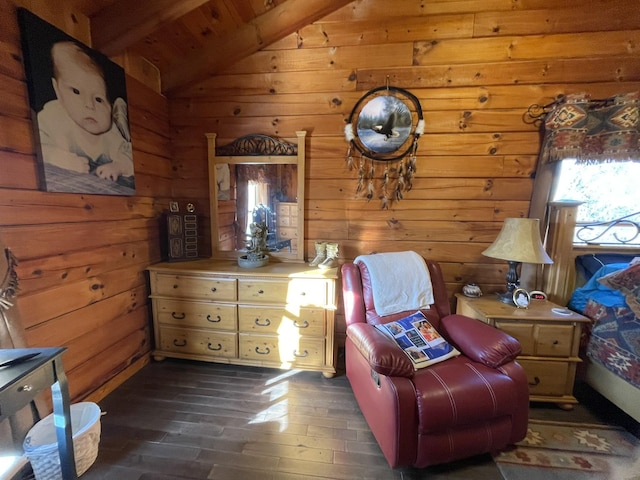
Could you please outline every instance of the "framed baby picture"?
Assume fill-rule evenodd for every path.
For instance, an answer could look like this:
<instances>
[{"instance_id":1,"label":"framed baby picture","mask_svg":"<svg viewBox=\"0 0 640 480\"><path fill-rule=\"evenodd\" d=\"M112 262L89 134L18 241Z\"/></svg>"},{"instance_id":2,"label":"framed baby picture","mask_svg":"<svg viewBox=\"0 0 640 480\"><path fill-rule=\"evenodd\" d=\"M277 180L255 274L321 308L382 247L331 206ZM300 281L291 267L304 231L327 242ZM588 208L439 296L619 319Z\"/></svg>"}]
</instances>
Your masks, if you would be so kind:
<instances>
[{"instance_id":1,"label":"framed baby picture","mask_svg":"<svg viewBox=\"0 0 640 480\"><path fill-rule=\"evenodd\" d=\"M516 288L513 293L513 302L517 308L524 308L524 309L528 308L531 300L530 294L526 290L522 288Z\"/></svg>"},{"instance_id":2,"label":"framed baby picture","mask_svg":"<svg viewBox=\"0 0 640 480\"><path fill-rule=\"evenodd\" d=\"M24 8L18 8L18 15L30 107L32 114L34 135L39 174L40 189L50 192L62 192L115 195L135 195L135 179L128 114L125 71L105 56L83 44Z\"/></svg>"}]
</instances>

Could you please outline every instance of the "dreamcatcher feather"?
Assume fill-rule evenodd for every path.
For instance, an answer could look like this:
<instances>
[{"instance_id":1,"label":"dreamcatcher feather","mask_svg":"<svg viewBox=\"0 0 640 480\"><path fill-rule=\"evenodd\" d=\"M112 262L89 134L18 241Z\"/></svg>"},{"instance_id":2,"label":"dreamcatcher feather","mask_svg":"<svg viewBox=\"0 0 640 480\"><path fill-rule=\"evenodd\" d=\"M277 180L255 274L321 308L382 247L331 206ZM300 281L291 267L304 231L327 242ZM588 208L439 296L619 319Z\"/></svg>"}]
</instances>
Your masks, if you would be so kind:
<instances>
[{"instance_id":1,"label":"dreamcatcher feather","mask_svg":"<svg viewBox=\"0 0 640 480\"><path fill-rule=\"evenodd\" d=\"M349 144L346 156L347 167L351 170L355 169L354 151L361 153L358 165L358 178L355 195L363 195L369 202L375 195L375 183L379 182L379 197L382 209L388 209L393 201L398 201L404 198L404 193L412 189L416 170L416 158L419 137L424 133L424 121L420 104L417 98L407 90L388 86L371 89L356 103L344 129L345 138ZM412 115L407 104L412 104L418 119L415 129L411 133ZM381 176L376 178L376 162L386 162ZM370 144L360 136L368 136L378 144ZM353 127L354 115L358 117L357 130ZM372 98L362 109L359 108L365 100ZM398 167L390 167L389 162L398 162ZM373 103L382 98L374 107ZM400 130L406 135L403 139ZM404 96L409 102L402 100ZM394 140L400 136L400 141Z\"/></svg>"}]
</instances>

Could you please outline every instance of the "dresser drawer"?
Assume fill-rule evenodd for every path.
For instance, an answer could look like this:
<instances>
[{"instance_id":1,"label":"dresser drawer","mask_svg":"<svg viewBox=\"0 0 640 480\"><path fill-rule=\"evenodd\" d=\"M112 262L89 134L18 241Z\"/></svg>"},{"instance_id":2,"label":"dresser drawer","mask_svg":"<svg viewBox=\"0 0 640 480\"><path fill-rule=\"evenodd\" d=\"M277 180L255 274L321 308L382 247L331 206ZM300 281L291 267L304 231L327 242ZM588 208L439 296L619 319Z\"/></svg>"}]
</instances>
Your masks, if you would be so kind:
<instances>
[{"instance_id":1,"label":"dresser drawer","mask_svg":"<svg viewBox=\"0 0 640 480\"><path fill-rule=\"evenodd\" d=\"M225 330L236 330L237 326L236 317L236 305L231 304L227 305L183 300L155 299L156 313L157 320L160 324L167 325L207 328Z\"/></svg>"},{"instance_id":2,"label":"dresser drawer","mask_svg":"<svg viewBox=\"0 0 640 480\"><path fill-rule=\"evenodd\" d=\"M571 392L566 392L569 372L569 364L565 362L545 361L535 361L518 358L517 360L525 370L529 384L529 391L530 395L541 395L558 396L566 393L571 394Z\"/></svg>"},{"instance_id":3,"label":"dresser drawer","mask_svg":"<svg viewBox=\"0 0 640 480\"><path fill-rule=\"evenodd\" d=\"M277 334L281 336L324 336L325 332L325 321L324 310L319 308L300 308L297 315L283 308L273 308L249 307L241 306L238 311L239 323L239 328L240 332L248 332L270 334Z\"/></svg>"},{"instance_id":4,"label":"dresser drawer","mask_svg":"<svg viewBox=\"0 0 640 480\"><path fill-rule=\"evenodd\" d=\"M152 294L159 296L168 296L186 298L193 298L226 301L236 301L236 280L224 278L195 276L159 274L155 277L155 282L152 281Z\"/></svg>"},{"instance_id":5,"label":"dresser drawer","mask_svg":"<svg viewBox=\"0 0 640 480\"><path fill-rule=\"evenodd\" d=\"M278 230L278 238L285 239L297 239L297 229L292 227L280 227Z\"/></svg>"},{"instance_id":6,"label":"dresser drawer","mask_svg":"<svg viewBox=\"0 0 640 480\"><path fill-rule=\"evenodd\" d=\"M242 332L239 336L239 355L241 359L264 362L276 362L281 366L286 366L282 364L316 366L321 366L324 362L324 339L317 338L284 339L277 336L243 334Z\"/></svg>"},{"instance_id":7,"label":"dresser drawer","mask_svg":"<svg viewBox=\"0 0 640 480\"><path fill-rule=\"evenodd\" d=\"M314 305L323 306L327 304L328 290L327 282L323 280L311 279L267 280L254 280L240 279L238 285L238 298L240 302L252 302L281 303L297 305Z\"/></svg>"},{"instance_id":8,"label":"dresser drawer","mask_svg":"<svg viewBox=\"0 0 640 480\"><path fill-rule=\"evenodd\" d=\"M171 352L190 354L205 355L215 357L220 357L233 358L237 357L237 334L228 332L215 332L203 330L167 327L160 327L159 332L159 345L161 350Z\"/></svg>"}]
</instances>

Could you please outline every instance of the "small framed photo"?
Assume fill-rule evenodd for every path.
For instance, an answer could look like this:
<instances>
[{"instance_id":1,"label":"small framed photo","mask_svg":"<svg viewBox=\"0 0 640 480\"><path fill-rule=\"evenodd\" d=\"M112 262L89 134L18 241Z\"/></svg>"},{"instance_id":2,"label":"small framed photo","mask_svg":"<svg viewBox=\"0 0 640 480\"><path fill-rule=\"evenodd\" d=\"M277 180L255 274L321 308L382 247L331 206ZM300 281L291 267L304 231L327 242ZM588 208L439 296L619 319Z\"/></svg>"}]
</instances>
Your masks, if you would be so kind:
<instances>
[{"instance_id":1,"label":"small framed photo","mask_svg":"<svg viewBox=\"0 0 640 480\"><path fill-rule=\"evenodd\" d=\"M517 288L513 293L513 302L517 308L524 308L524 309L528 308L531 300L530 294L526 290L521 288Z\"/></svg>"},{"instance_id":2,"label":"small framed photo","mask_svg":"<svg viewBox=\"0 0 640 480\"><path fill-rule=\"evenodd\" d=\"M178 213L179 211L179 209L178 202L174 201L170 201L169 204L169 208L170 212L174 213Z\"/></svg>"}]
</instances>

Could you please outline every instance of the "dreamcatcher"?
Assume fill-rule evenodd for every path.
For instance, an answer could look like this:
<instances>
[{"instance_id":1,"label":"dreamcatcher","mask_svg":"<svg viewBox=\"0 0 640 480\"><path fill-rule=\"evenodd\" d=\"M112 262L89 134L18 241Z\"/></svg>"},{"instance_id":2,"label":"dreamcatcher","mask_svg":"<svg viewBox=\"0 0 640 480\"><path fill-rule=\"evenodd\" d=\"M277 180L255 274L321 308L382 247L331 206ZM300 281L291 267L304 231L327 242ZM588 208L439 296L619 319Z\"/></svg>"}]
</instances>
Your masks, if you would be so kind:
<instances>
[{"instance_id":1,"label":"dreamcatcher","mask_svg":"<svg viewBox=\"0 0 640 480\"><path fill-rule=\"evenodd\" d=\"M414 176L416 172L416 154L419 137L424 131L423 114L419 100L411 93L403 89L386 85L369 90L355 105L345 127L345 136L349 144L346 159L349 170L358 169L358 181L355 194L365 196L369 201L374 197L377 185L382 208L387 209L392 202L401 200L406 192L411 190Z\"/></svg>"}]
</instances>

